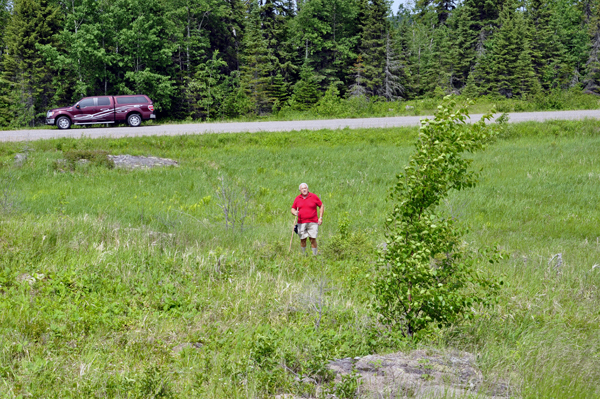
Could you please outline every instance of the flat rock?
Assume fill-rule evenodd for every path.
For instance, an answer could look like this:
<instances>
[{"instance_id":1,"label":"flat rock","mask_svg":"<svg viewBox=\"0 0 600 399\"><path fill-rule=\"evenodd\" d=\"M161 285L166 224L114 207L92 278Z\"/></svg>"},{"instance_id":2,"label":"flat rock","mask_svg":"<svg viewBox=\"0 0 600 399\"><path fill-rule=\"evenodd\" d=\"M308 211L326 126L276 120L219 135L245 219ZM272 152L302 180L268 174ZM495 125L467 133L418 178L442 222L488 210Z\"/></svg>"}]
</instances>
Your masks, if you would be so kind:
<instances>
[{"instance_id":1,"label":"flat rock","mask_svg":"<svg viewBox=\"0 0 600 399\"><path fill-rule=\"evenodd\" d=\"M358 393L358 398L403 398L407 397L420 398L455 397L500 398L503 393L492 388L493 395L486 394L491 391L489 385L484 389L484 383L482 374L475 364L475 356L466 352L448 352L446 353L418 350L407 354L401 352L385 355L372 355L359 358L350 358L335 360L327 366L336 375L335 382L342 382L342 377L355 371L361 381Z\"/></svg>"},{"instance_id":2,"label":"flat rock","mask_svg":"<svg viewBox=\"0 0 600 399\"><path fill-rule=\"evenodd\" d=\"M144 168L148 168L168 166L179 166L177 161L170 159L166 158L150 157L141 156L123 155L108 155L108 158L113 161L116 168L125 168L129 169Z\"/></svg>"}]
</instances>

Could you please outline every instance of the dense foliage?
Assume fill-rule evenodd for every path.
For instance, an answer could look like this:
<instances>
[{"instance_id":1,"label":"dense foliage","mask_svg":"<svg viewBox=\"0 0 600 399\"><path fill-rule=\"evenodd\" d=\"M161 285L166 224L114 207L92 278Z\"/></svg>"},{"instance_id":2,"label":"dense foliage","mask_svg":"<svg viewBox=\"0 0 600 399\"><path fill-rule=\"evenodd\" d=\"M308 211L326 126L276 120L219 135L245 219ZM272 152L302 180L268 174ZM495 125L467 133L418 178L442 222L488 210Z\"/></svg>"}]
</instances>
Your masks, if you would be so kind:
<instances>
[{"instance_id":1,"label":"dense foliage","mask_svg":"<svg viewBox=\"0 0 600 399\"><path fill-rule=\"evenodd\" d=\"M391 198L394 202L393 209L387 220L386 247L379 260L380 268L373 285L376 299L376 307L387 323L397 327L406 336L412 336L433 322L443 325L452 323L477 303L487 302L486 291L479 288L497 287L495 283L479 276L475 267L475 257L467 253L462 242L464 231L456 225L455 219L439 214L439 205L452 191L473 187L477 180L477 174L469 168L473 160L464 157L464 153L473 153L484 149L487 144L497 133L486 126L486 120L491 118L490 113L474 124L466 125L469 114L466 107L455 109L455 103L448 98L439 108L433 120L426 121L421 127L415 151L391 191ZM496 257L492 256L489 261L494 262Z\"/></svg>"},{"instance_id":2,"label":"dense foliage","mask_svg":"<svg viewBox=\"0 0 600 399\"><path fill-rule=\"evenodd\" d=\"M600 4L595 0L511 0L419 1L411 8L402 7L394 14L385 0L172 0L166 1L114 0L0 0L0 126L20 126L40 123L48 107L70 104L86 95L146 93L156 102L156 109L177 119L229 118L278 112L283 108L294 110L318 109L317 102L328 90L330 99L363 96L371 101L421 98L460 92L473 97L482 95L527 98L553 91L573 88L595 93L600 89Z\"/></svg>"}]
</instances>

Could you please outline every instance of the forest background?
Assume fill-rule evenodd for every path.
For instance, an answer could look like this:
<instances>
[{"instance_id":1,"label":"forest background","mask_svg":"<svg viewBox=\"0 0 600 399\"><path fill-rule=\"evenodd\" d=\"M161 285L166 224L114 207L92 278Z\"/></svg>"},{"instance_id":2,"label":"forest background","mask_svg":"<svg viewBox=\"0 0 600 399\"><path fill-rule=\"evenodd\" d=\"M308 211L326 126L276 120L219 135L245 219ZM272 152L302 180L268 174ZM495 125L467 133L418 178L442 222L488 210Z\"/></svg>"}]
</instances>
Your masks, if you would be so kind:
<instances>
[{"instance_id":1,"label":"forest background","mask_svg":"<svg viewBox=\"0 0 600 399\"><path fill-rule=\"evenodd\" d=\"M333 109L348 102L375 103L437 97L450 93L459 93L473 98L481 96L530 100L564 92L600 93L600 0L419 0L409 7L401 6L395 15L391 10L391 1L381 0L0 0L0 128L41 125L48 109L73 103L83 96L144 93L152 98L160 115L182 120L219 119L266 115L288 111L316 110L318 115L334 115Z\"/></svg>"}]
</instances>

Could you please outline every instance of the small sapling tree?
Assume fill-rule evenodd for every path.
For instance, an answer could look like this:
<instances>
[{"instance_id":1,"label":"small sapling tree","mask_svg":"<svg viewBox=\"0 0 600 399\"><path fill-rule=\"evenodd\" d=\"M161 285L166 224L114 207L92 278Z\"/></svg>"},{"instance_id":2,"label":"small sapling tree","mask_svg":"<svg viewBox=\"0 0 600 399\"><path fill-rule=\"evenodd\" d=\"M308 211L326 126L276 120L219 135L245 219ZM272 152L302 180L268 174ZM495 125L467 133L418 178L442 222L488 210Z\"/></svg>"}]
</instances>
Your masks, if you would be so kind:
<instances>
[{"instance_id":1,"label":"small sapling tree","mask_svg":"<svg viewBox=\"0 0 600 399\"><path fill-rule=\"evenodd\" d=\"M462 316L469 317L467 310L475 304L487 302L499 284L483 277L475 268L475 259L462 245L463 230L452 219L438 214L440 201L452 191L473 187L477 180L477 173L468 169L473 160L463 157L464 153L472 153L482 150L496 136L497 130L486 125L492 114L485 115L479 122L467 124L468 113L466 105L458 108L449 95L439 107L433 120L427 120L422 123L415 152L391 189L390 198L393 203L393 208L386 222L386 249L381 252L373 285L375 297L374 307L382 316L385 322L400 330L406 336L411 336L433 323L446 326ZM492 263L499 257L495 252L483 251Z\"/></svg>"}]
</instances>

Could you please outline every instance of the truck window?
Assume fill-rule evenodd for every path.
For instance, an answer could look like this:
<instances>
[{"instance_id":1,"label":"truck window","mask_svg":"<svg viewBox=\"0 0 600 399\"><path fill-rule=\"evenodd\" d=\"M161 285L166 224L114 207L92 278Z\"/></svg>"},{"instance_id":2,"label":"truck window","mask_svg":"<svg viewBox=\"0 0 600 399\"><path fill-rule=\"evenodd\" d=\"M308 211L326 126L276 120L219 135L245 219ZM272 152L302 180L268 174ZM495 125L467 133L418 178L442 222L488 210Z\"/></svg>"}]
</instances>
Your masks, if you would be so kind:
<instances>
[{"instance_id":1,"label":"truck window","mask_svg":"<svg viewBox=\"0 0 600 399\"><path fill-rule=\"evenodd\" d=\"M98 106L109 106L111 103L109 97L98 97Z\"/></svg>"},{"instance_id":2,"label":"truck window","mask_svg":"<svg viewBox=\"0 0 600 399\"><path fill-rule=\"evenodd\" d=\"M88 98L81 100L79 104L82 109L86 107L94 106L94 103L93 98Z\"/></svg>"},{"instance_id":3,"label":"truck window","mask_svg":"<svg viewBox=\"0 0 600 399\"><path fill-rule=\"evenodd\" d=\"M135 104L146 103L148 102L146 98L142 96L134 96L130 97L120 97L116 98L117 105L118 104Z\"/></svg>"}]
</instances>

